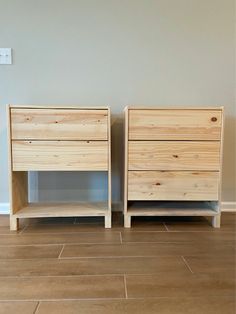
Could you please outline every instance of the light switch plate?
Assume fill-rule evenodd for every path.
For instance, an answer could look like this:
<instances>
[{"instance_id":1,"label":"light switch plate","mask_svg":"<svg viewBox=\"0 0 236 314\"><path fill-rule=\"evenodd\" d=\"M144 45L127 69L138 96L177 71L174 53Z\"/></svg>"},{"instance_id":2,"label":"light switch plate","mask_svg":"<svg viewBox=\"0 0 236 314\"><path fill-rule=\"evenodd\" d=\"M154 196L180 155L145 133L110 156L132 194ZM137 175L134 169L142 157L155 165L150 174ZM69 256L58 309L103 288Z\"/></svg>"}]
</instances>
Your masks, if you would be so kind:
<instances>
[{"instance_id":1,"label":"light switch plate","mask_svg":"<svg viewBox=\"0 0 236 314\"><path fill-rule=\"evenodd\" d=\"M12 49L10 48L0 48L0 65L8 65L12 64Z\"/></svg>"}]
</instances>

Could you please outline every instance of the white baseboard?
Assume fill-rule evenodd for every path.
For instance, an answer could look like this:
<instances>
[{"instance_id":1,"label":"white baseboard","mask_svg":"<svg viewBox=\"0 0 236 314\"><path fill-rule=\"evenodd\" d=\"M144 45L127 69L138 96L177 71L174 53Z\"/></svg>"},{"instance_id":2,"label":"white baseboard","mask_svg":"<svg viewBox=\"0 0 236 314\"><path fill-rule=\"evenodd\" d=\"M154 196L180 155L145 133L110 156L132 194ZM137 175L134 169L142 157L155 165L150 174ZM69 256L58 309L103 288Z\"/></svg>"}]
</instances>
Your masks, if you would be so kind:
<instances>
[{"instance_id":1,"label":"white baseboard","mask_svg":"<svg viewBox=\"0 0 236 314\"><path fill-rule=\"evenodd\" d=\"M236 202L228 201L223 201L221 205L221 211L224 212L236 212Z\"/></svg>"},{"instance_id":2,"label":"white baseboard","mask_svg":"<svg viewBox=\"0 0 236 314\"><path fill-rule=\"evenodd\" d=\"M228 201L224 201L223 203L222 201L221 211L224 212L236 212L236 202ZM5 215L10 213L9 203L0 203L0 216L1 214ZM113 212L122 211L122 204L118 202L118 203L113 204Z\"/></svg>"},{"instance_id":3,"label":"white baseboard","mask_svg":"<svg viewBox=\"0 0 236 314\"><path fill-rule=\"evenodd\" d=\"M0 214L5 215L10 213L10 208L9 203L0 203Z\"/></svg>"}]
</instances>

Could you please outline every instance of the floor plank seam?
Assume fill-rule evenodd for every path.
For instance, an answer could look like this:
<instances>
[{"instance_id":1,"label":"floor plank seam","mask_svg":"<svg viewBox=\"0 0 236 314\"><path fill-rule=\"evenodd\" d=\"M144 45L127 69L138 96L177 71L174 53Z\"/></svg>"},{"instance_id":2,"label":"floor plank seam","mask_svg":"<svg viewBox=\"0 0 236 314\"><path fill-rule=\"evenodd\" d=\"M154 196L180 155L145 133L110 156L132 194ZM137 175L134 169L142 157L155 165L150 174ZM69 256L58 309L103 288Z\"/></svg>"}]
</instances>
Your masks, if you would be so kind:
<instances>
[{"instance_id":1,"label":"floor plank seam","mask_svg":"<svg viewBox=\"0 0 236 314\"><path fill-rule=\"evenodd\" d=\"M20 233L21 231L16 232L18 233L0 233L0 236L12 236L12 237L20 235Z\"/></svg>"},{"instance_id":2,"label":"floor plank seam","mask_svg":"<svg viewBox=\"0 0 236 314\"><path fill-rule=\"evenodd\" d=\"M223 234L227 234L231 233L229 234L235 233L234 231L230 231L216 230L214 230L216 229L207 231L205 230L189 230L187 231L183 229L184 230L170 230L169 228L169 232L172 233L205 233L209 234L210 233L215 234L219 233ZM164 232L162 231L146 231L149 232ZM138 232L137 230L136 232Z\"/></svg>"},{"instance_id":3,"label":"floor plank seam","mask_svg":"<svg viewBox=\"0 0 236 314\"><path fill-rule=\"evenodd\" d=\"M40 305L40 301L39 301L36 306L35 310L34 310L33 314L36 314L38 311Z\"/></svg>"},{"instance_id":4,"label":"floor plank seam","mask_svg":"<svg viewBox=\"0 0 236 314\"><path fill-rule=\"evenodd\" d=\"M167 227L170 232L173 233L187 233L185 234L192 233L198 233L200 232L204 234L235 234L235 231L227 231L229 230L224 231L219 228L217 231L216 228L211 227L213 228L210 230L174 230L170 230L169 227ZM127 231L127 233L133 233L131 234L140 233L144 233L142 232L151 233L163 233L166 231L160 230L143 230L141 229L137 230L136 231L134 227L129 230L122 228L124 233ZM91 233L93 233L92 231Z\"/></svg>"},{"instance_id":5,"label":"floor plank seam","mask_svg":"<svg viewBox=\"0 0 236 314\"><path fill-rule=\"evenodd\" d=\"M84 231L68 231L48 232L36 232L28 231L27 227L23 234L22 235L22 231L13 234L11 233L0 233L0 235L9 236L15 237L21 235L26 236L30 236L35 235L33 236L40 235L62 235L69 234L67 235L76 234L94 234L94 233L98 234L107 233L112 234L116 234L120 232L122 232L126 233L127 231L124 229L120 230L122 231L112 230L107 231L103 230L91 231L90 230ZM187 230L189 231L183 230L170 230L167 226L168 230L130 230L131 235L132 234L145 233L164 233L168 232L173 234L182 233L188 233L192 234L196 233L211 234L220 234L218 233L225 234L235 234L236 230L234 231L215 231L191 230Z\"/></svg>"},{"instance_id":6,"label":"floor plank seam","mask_svg":"<svg viewBox=\"0 0 236 314\"><path fill-rule=\"evenodd\" d=\"M122 234L120 231L120 243L122 244L123 243Z\"/></svg>"},{"instance_id":7,"label":"floor plank seam","mask_svg":"<svg viewBox=\"0 0 236 314\"><path fill-rule=\"evenodd\" d=\"M52 246L71 245L116 245L120 244L120 238L119 241L111 242L69 242L49 243L41 243L21 244L1 244L0 242L0 247L11 247L34 246ZM197 244L197 241L125 241L123 240L122 244L190 244L192 245ZM231 241L227 241L219 240L219 242L218 243L227 245L231 245Z\"/></svg>"},{"instance_id":8,"label":"floor plank seam","mask_svg":"<svg viewBox=\"0 0 236 314\"><path fill-rule=\"evenodd\" d=\"M0 302L41 302L39 303L48 302L62 302L69 301L67 302L74 301L108 301L117 300L121 301L132 300L145 300L150 299L148 300L163 299L179 299L179 297L171 296L155 296L149 297L145 296L142 296L138 297L128 297L127 299L123 297L113 297L103 298L105 297L97 298L68 298L64 298L56 299L58 298L44 299L7 299L1 300L0 298ZM213 298L211 299L220 298L230 298L235 299L235 297L234 293L232 294L221 294L209 295L201 296L197 295L189 296L184 295L184 299L196 299Z\"/></svg>"},{"instance_id":9,"label":"floor plank seam","mask_svg":"<svg viewBox=\"0 0 236 314\"><path fill-rule=\"evenodd\" d=\"M116 244L120 244L120 241L115 241L117 242L78 242L72 242L64 243L66 242L57 243L53 244L53 243L44 244L40 243L30 244L9 244L11 245L5 244L0 244L0 247L11 247L32 246L48 246L55 245L59 246L64 245L104 245L108 244L112 245ZM142 241L141 243L143 243ZM149 241L148 243L150 243Z\"/></svg>"},{"instance_id":10,"label":"floor plank seam","mask_svg":"<svg viewBox=\"0 0 236 314\"><path fill-rule=\"evenodd\" d=\"M62 252L64 251L65 244L63 244L62 248L59 254L58 259L61 259Z\"/></svg>"},{"instance_id":11,"label":"floor plank seam","mask_svg":"<svg viewBox=\"0 0 236 314\"><path fill-rule=\"evenodd\" d=\"M188 241L141 241L143 242L137 241L123 241L123 244L189 244L193 245L194 244L198 242Z\"/></svg>"},{"instance_id":12,"label":"floor plank seam","mask_svg":"<svg viewBox=\"0 0 236 314\"><path fill-rule=\"evenodd\" d=\"M189 264L184 257L185 256L181 256L182 259L184 263L188 269L192 274L194 273Z\"/></svg>"},{"instance_id":13,"label":"floor plank seam","mask_svg":"<svg viewBox=\"0 0 236 314\"><path fill-rule=\"evenodd\" d=\"M77 234L113 234L118 234L122 231L111 230L107 230L93 231L84 231L78 230L80 231L69 231L47 232L32 232L28 231L28 232L23 234L24 236L29 237L33 235L35 236L46 235L56 235L60 234L63 235L68 234L66 235ZM17 236L21 234L22 233L19 233L15 234L4 234L6 235Z\"/></svg>"},{"instance_id":14,"label":"floor plank seam","mask_svg":"<svg viewBox=\"0 0 236 314\"><path fill-rule=\"evenodd\" d=\"M57 261L58 259L58 257L56 256L54 257L35 257L19 258L0 258L0 263L3 262L8 262L6 261L10 262L19 261L23 262L26 261L31 261L36 262L38 260L42 261L47 260L51 261L52 260ZM60 258L60 260L67 259L65 258Z\"/></svg>"},{"instance_id":15,"label":"floor plank seam","mask_svg":"<svg viewBox=\"0 0 236 314\"><path fill-rule=\"evenodd\" d=\"M26 225L25 225L19 233L20 234L21 234L28 228L29 224L28 224Z\"/></svg>"},{"instance_id":16,"label":"floor plank seam","mask_svg":"<svg viewBox=\"0 0 236 314\"><path fill-rule=\"evenodd\" d=\"M125 258L123 259L134 258L138 258L142 259L149 258L171 258L178 257L179 255L177 252L176 254L172 254L168 255L169 254L159 255L122 255L118 256L114 255L108 256L75 256L67 257L67 256L59 258L62 260L74 260L79 259L77 260L90 259L120 259ZM34 258L12 259L11 258L9 259L5 258L7 259L0 259L0 261L3 260L34 260ZM45 257L43 258L39 258L42 259L54 259L49 257ZM197 254L195 255L190 255L193 256L200 256Z\"/></svg>"},{"instance_id":17,"label":"floor plank seam","mask_svg":"<svg viewBox=\"0 0 236 314\"><path fill-rule=\"evenodd\" d=\"M59 298L61 299L53 298L49 299L45 298L41 299L42 298L34 299L35 298L29 299L0 299L0 302L37 302L41 303L46 302L55 302L74 301L97 301L101 300L102 301L113 300L117 300L121 301L122 300L127 300L123 297L104 297L98 298L88 297L86 298ZM138 298L133 298L136 299L140 299ZM141 297L141 299L145 299L143 298Z\"/></svg>"},{"instance_id":18,"label":"floor plank seam","mask_svg":"<svg viewBox=\"0 0 236 314\"><path fill-rule=\"evenodd\" d=\"M81 277L114 277L123 278L123 277L122 273L104 273L100 274L77 274L59 275L30 275L7 275L0 275L0 279L4 279L8 278L12 279L16 278L17 279L23 279L38 278L42 279L43 278L63 278L68 277L66 278ZM133 273L129 275L148 275L144 273L138 274ZM157 273L153 273L150 275L154 275Z\"/></svg>"},{"instance_id":19,"label":"floor plank seam","mask_svg":"<svg viewBox=\"0 0 236 314\"><path fill-rule=\"evenodd\" d=\"M6 278L13 279L22 279L41 278L39 279L46 278L70 278L77 277L75 278L82 277L123 277L122 272L120 273L112 273L88 274L75 274L71 275L71 274L51 275L4 275L0 275L0 279L8 279ZM142 272L138 273L126 272L126 276L154 276L167 273L174 272L170 270L171 271L167 270L163 271L164 270L160 270L156 272ZM195 273L193 272L188 268L189 271L193 274Z\"/></svg>"},{"instance_id":20,"label":"floor plank seam","mask_svg":"<svg viewBox=\"0 0 236 314\"><path fill-rule=\"evenodd\" d=\"M128 298L127 285L126 276L124 273L124 283L125 295L125 299L129 299Z\"/></svg>"},{"instance_id":21,"label":"floor plank seam","mask_svg":"<svg viewBox=\"0 0 236 314\"><path fill-rule=\"evenodd\" d=\"M163 222L164 228L165 226L166 231L170 231L168 227L165 222Z\"/></svg>"},{"instance_id":22,"label":"floor plank seam","mask_svg":"<svg viewBox=\"0 0 236 314\"><path fill-rule=\"evenodd\" d=\"M64 244L65 243L60 243L62 244L9 244L11 245L6 244L2 245L4 244L0 244L0 248L3 247L3 248L8 247L22 247L20 246L27 247L43 246L60 246ZM90 243L86 243L84 244L88 244ZM68 245L71 243L66 244Z\"/></svg>"}]
</instances>

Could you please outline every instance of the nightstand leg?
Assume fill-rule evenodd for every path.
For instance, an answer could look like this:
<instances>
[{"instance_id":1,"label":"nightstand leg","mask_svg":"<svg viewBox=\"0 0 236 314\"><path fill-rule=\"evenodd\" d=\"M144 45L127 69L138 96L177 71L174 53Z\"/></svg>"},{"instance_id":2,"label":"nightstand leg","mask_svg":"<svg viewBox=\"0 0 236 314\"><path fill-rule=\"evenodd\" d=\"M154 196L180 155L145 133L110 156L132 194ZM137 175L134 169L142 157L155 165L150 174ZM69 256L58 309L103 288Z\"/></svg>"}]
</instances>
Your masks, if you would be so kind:
<instances>
[{"instance_id":1,"label":"nightstand leg","mask_svg":"<svg viewBox=\"0 0 236 314\"><path fill-rule=\"evenodd\" d=\"M19 219L14 217L10 217L10 230L13 231L17 231L19 226Z\"/></svg>"},{"instance_id":2,"label":"nightstand leg","mask_svg":"<svg viewBox=\"0 0 236 314\"><path fill-rule=\"evenodd\" d=\"M106 215L105 218L105 228L111 228L111 216L110 215Z\"/></svg>"},{"instance_id":3,"label":"nightstand leg","mask_svg":"<svg viewBox=\"0 0 236 314\"><path fill-rule=\"evenodd\" d=\"M124 227L127 228L131 228L131 216L127 215L124 215Z\"/></svg>"},{"instance_id":4,"label":"nightstand leg","mask_svg":"<svg viewBox=\"0 0 236 314\"><path fill-rule=\"evenodd\" d=\"M216 216L212 217L212 226L215 228L220 228L221 220L221 215L219 214Z\"/></svg>"}]
</instances>

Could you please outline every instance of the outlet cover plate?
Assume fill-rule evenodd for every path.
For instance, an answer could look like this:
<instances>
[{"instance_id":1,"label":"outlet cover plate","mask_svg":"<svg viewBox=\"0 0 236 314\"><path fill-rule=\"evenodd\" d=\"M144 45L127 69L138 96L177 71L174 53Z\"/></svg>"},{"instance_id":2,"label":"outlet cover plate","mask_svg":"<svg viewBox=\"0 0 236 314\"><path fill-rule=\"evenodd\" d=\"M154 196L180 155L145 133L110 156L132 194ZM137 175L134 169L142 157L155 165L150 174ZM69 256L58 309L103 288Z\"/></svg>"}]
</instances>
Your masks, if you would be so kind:
<instances>
[{"instance_id":1,"label":"outlet cover plate","mask_svg":"<svg viewBox=\"0 0 236 314\"><path fill-rule=\"evenodd\" d=\"M12 49L10 48L0 48L0 65L8 65L12 64Z\"/></svg>"}]
</instances>

